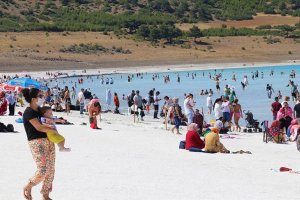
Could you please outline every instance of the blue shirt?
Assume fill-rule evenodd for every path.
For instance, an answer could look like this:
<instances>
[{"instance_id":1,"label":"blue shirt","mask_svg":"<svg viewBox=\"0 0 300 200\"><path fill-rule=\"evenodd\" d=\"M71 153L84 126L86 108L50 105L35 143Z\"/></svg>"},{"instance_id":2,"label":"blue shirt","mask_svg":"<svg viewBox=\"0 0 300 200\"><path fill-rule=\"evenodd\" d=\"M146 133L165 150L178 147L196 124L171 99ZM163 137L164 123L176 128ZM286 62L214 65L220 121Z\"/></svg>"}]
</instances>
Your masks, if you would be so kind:
<instances>
[{"instance_id":1,"label":"blue shirt","mask_svg":"<svg viewBox=\"0 0 300 200\"><path fill-rule=\"evenodd\" d=\"M10 105L16 104L15 103L16 101L16 97L12 94L8 94L6 97L7 100Z\"/></svg>"}]
</instances>

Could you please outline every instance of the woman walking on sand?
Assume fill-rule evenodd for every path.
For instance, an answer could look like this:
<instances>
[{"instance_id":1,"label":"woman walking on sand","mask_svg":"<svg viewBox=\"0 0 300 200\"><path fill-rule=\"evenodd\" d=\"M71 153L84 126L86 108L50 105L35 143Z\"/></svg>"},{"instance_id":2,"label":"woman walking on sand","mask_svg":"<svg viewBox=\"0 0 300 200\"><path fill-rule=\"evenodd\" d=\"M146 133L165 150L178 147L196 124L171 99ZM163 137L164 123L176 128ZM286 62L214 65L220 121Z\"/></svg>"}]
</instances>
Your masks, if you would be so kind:
<instances>
[{"instance_id":1,"label":"woman walking on sand","mask_svg":"<svg viewBox=\"0 0 300 200\"><path fill-rule=\"evenodd\" d=\"M42 196L42 200L52 200L49 198L49 194L52 190L52 183L54 178L55 164L55 147L54 143L50 142L47 138L46 132L57 132L56 130L52 129L45 125L42 125L40 121L41 115L39 111L39 107L43 105L44 101L44 97L42 92L35 88L29 89L24 89L22 92L25 99L29 104L29 107L26 108L23 115L24 127L26 132L29 145L33 158L37 166L37 169L35 175L29 179L29 181L23 190L24 197L28 200L32 200L31 191L32 187L37 185L43 181L43 185L41 191Z\"/></svg>"}]
</instances>

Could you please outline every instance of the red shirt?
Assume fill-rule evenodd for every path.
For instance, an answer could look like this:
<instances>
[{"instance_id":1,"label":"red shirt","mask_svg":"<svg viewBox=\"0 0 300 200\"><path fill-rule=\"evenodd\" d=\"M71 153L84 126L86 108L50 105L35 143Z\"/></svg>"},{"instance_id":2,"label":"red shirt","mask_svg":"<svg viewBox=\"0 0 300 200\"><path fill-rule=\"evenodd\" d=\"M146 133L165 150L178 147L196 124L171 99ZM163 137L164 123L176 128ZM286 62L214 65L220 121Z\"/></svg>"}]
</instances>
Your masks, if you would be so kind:
<instances>
[{"instance_id":1,"label":"red shirt","mask_svg":"<svg viewBox=\"0 0 300 200\"><path fill-rule=\"evenodd\" d=\"M200 137L196 131L188 131L186 135L186 140L185 149L188 150L192 147L202 149L205 147L205 143L204 142Z\"/></svg>"},{"instance_id":2,"label":"red shirt","mask_svg":"<svg viewBox=\"0 0 300 200\"><path fill-rule=\"evenodd\" d=\"M114 102L115 106L119 107L119 100L117 96L114 96Z\"/></svg>"},{"instance_id":3,"label":"red shirt","mask_svg":"<svg viewBox=\"0 0 300 200\"><path fill-rule=\"evenodd\" d=\"M273 109L273 110L272 113L273 111L273 116L277 116L278 111L279 111L282 106L279 102L273 102L275 103L271 103L273 104L271 105Z\"/></svg>"}]
</instances>

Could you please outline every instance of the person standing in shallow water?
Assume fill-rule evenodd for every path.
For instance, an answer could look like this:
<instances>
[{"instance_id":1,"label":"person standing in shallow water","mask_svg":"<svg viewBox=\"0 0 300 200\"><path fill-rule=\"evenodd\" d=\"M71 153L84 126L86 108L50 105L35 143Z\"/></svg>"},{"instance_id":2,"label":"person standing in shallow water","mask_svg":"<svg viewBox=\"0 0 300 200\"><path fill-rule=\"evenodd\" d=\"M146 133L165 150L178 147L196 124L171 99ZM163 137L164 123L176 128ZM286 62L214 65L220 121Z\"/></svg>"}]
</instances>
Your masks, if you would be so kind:
<instances>
[{"instance_id":1,"label":"person standing in shallow water","mask_svg":"<svg viewBox=\"0 0 300 200\"><path fill-rule=\"evenodd\" d=\"M54 143L50 142L47 137L46 132L57 132L57 131L44 125L40 122L41 114L38 108L43 105L44 101L44 97L42 92L35 88L29 89L24 89L22 92L25 99L29 104L29 107L26 108L23 115L24 126L27 136L29 146L34 160L37 166L37 169L35 174L29 181L23 190L24 197L28 200L32 200L31 192L32 188L42 182L43 184L41 191L42 196L42 200L51 200L49 194L52 190L52 183L54 179L55 163L55 147Z\"/></svg>"}]
</instances>

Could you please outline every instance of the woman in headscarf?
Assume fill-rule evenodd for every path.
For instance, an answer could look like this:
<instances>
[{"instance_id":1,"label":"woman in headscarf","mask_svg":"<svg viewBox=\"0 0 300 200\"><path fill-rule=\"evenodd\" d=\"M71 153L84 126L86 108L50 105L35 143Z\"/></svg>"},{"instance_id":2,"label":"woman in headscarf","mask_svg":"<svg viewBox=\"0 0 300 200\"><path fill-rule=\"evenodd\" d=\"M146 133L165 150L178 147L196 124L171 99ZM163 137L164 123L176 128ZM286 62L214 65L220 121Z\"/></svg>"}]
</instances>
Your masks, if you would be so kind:
<instances>
[{"instance_id":1,"label":"woman in headscarf","mask_svg":"<svg viewBox=\"0 0 300 200\"><path fill-rule=\"evenodd\" d=\"M214 128L212 128L210 132L206 134L205 139L205 151L211 153L219 153L217 152L224 153L230 153L230 151L225 148L225 147L220 141L219 133L222 127L223 127L223 123L219 120L215 122Z\"/></svg>"},{"instance_id":2,"label":"woman in headscarf","mask_svg":"<svg viewBox=\"0 0 300 200\"><path fill-rule=\"evenodd\" d=\"M281 127L281 129L285 128L286 133L288 129L288 128L290 125L293 118L293 111L291 107L289 106L287 101L283 101L285 102L282 102L282 106L284 106L279 110L277 114L277 119L275 120L279 120L281 123L280 129Z\"/></svg>"},{"instance_id":3,"label":"woman in headscarf","mask_svg":"<svg viewBox=\"0 0 300 200\"><path fill-rule=\"evenodd\" d=\"M205 147L205 143L204 142L200 137L198 133L198 131L199 129L197 124L196 123L192 123L187 127L188 131L186 135L186 142L185 146L186 150L188 150L193 147L194 148L203 149Z\"/></svg>"}]
</instances>

